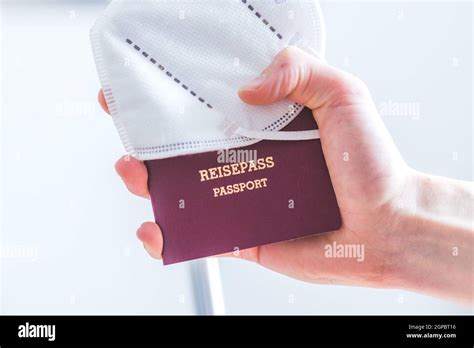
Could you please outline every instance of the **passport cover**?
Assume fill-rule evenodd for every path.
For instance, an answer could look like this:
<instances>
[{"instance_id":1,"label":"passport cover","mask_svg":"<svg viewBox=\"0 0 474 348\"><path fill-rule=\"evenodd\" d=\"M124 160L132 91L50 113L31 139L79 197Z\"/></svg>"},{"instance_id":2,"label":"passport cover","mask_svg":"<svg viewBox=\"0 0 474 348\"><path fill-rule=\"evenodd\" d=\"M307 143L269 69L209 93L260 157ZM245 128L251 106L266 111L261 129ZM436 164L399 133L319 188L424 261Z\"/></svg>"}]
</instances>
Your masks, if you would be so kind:
<instances>
[{"instance_id":1,"label":"passport cover","mask_svg":"<svg viewBox=\"0 0 474 348\"><path fill-rule=\"evenodd\" d=\"M148 184L156 223L161 227L164 239L163 260L165 265L248 248L322 233L339 229L341 225L341 217L319 139L303 141L275 141L265 140L250 146L229 150L229 157L239 150L251 150L246 154L256 154L256 160L252 162L220 163L219 158L220 153L215 151L199 154L149 161L145 162L149 173ZM310 110L306 108L283 130L304 130L318 128Z\"/></svg>"}]
</instances>

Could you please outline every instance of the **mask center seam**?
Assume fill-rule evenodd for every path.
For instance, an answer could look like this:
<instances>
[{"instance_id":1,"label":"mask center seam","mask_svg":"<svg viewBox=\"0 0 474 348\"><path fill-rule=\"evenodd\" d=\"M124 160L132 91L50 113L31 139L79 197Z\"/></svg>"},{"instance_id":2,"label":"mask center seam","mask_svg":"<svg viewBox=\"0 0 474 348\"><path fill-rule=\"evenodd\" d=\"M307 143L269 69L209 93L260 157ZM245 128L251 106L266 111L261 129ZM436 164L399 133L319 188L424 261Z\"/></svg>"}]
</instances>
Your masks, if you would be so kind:
<instances>
[{"instance_id":1,"label":"mask center seam","mask_svg":"<svg viewBox=\"0 0 474 348\"><path fill-rule=\"evenodd\" d=\"M162 65L158 63L158 68L165 73L168 77L173 79L173 81L179 85L184 89L190 92L191 95L196 98L202 103L206 105L210 110L214 107L211 104L206 102L205 99L197 95L198 94L194 91L189 89L189 87L185 84L181 82L181 80L176 77L173 78L173 74ZM149 56L149 54L131 40L127 38L125 41L138 52L142 52L142 56L149 59L150 62L156 66L157 62L154 58Z\"/></svg>"}]
</instances>

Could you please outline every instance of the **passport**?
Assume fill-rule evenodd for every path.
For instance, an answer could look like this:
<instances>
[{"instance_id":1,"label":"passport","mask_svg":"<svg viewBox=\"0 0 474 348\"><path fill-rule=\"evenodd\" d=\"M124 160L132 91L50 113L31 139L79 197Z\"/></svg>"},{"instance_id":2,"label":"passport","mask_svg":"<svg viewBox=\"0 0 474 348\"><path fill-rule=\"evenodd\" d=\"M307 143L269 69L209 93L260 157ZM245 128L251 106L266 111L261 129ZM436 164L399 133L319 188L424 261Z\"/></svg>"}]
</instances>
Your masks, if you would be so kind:
<instances>
[{"instance_id":1,"label":"passport","mask_svg":"<svg viewBox=\"0 0 474 348\"><path fill-rule=\"evenodd\" d=\"M160 226L163 234L163 263L167 265L228 252L236 252L243 249L315 235L339 229L341 225L341 216L319 139L300 141L280 141L264 140L247 147L155 160L145 161L149 174L148 183L156 223ZM304 109L283 131L318 129L310 109Z\"/></svg>"}]
</instances>

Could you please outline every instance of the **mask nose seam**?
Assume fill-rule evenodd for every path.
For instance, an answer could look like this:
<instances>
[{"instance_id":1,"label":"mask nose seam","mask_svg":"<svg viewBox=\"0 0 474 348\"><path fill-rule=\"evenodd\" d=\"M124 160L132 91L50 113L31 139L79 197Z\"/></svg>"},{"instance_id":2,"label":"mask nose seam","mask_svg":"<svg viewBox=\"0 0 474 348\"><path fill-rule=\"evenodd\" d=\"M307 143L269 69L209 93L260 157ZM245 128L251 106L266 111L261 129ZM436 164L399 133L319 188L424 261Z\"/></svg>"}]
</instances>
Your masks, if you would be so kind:
<instances>
[{"instance_id":1,"label":"mask nose seam","mask_svg":"<svg viewBox=\"0 0 474 348\"><path fill-rule=\"evenodd\" d=\"M213 109L213 106L200 96L194 91L189 89L189 87L185 84L178 78L175 76L173 79L173 74L162 65L158 63L158 68L162 71L166 73L166 76L170 77L176 83L186 90L201 103L205 105L210 109ZM157 65L157 60L152 57L144 50L130 39L128 37L125 42L138 52L141 52L143 57L147 58L153 65Z\"/></svg>"}]
</instances>

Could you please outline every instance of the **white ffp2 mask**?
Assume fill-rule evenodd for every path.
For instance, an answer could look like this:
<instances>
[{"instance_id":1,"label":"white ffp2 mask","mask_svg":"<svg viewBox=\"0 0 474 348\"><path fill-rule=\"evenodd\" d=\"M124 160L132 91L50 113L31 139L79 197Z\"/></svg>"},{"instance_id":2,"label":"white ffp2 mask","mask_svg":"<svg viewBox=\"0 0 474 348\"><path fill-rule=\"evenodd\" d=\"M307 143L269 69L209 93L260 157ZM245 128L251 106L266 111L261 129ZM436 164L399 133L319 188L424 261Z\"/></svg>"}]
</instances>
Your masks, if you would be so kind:
<instances>
[{"instance_id":1,"label":"white ffp2 mask","mask_svg":"<svg viewBox=\"0 0 474 348\"><path fill-rule=\"evenodd\" d=\"M271 62L276 54L289 45L303 43L306 49L322 57L324 53L324 28L319 4L315 1L289 0L114 0L90 31L95 60L108 106L127 152L142 160L156 159L250 145L264 139L283 140L301 140L318 138L318 131L285 132L280 130L295 118L304 106L286 100L267 106L250 106L239 100L237 89L258 76Z\"/></svg>"}]
</instances>

